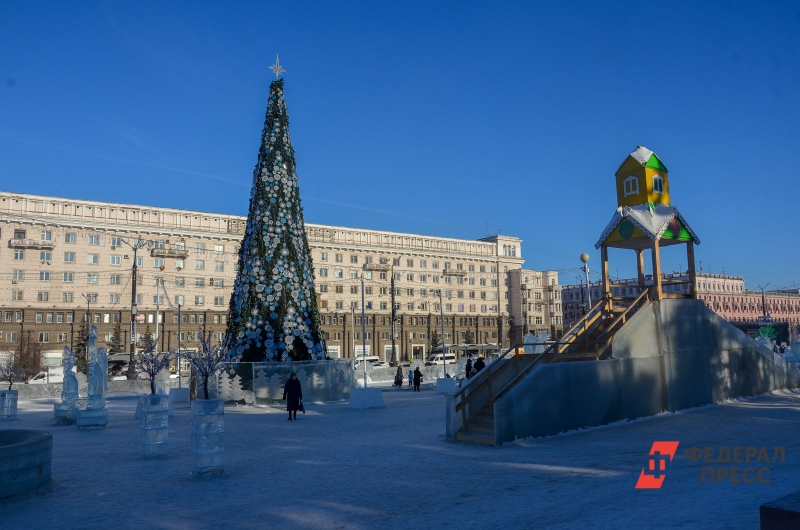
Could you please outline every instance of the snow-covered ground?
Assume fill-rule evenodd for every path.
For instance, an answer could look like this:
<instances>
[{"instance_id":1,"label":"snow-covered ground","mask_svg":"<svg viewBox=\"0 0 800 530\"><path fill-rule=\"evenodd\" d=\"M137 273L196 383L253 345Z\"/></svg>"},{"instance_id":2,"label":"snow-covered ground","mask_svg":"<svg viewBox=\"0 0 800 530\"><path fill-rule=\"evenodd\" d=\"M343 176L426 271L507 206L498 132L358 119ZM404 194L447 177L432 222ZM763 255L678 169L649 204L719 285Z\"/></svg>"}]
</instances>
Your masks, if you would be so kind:
<instances>
[{"instance_id":1,"label":"snow-covered ground","mask_svg":"<svg viewBox=\"0 0 800 530\"><path fill-rule=\"evenodd\" d=\"M399 528L758 528L758 505L800 489L800 394L785 392L648 419L489 448L444 441L444 396L428 391L417 393L405 390L385 392L386 409L349 411L346 403L308 405L309 412L290 423L282 410L247 407L226 409L226 472L225 476L191 479L190 420L189 409L178 409L169 427L170 458L146 461L139 458L140 436L134 400L110 400L109 426L104 430L80 432L74 427L53 427L51 403L21 402L18 421L0 424L0 428L46 429L54 434L52 484L43 491L0 501L0 529L80 529ZM684 451L690 446L762 446L786 446L786 462L770 463L769 484L700 483L700 464L688 462ZM662 490L637 490L633 488L654 440L681 441L676 458L668 468Z\"/></svg>"}]
</instances>

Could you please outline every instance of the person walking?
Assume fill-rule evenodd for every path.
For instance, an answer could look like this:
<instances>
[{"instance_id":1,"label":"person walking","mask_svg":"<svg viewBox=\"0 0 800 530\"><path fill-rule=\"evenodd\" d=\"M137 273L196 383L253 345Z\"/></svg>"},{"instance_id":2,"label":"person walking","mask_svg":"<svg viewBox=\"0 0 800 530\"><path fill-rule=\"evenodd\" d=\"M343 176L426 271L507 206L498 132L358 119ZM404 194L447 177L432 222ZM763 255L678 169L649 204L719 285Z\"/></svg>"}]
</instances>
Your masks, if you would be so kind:
<instances>
[{"instance_id":1,"label":"person walking","mask_svg":"<svg viewBox=\"0 0 800 530\"><path fill-rule=\"evenodd\" d=\"M478 373L486 366L482 357L479 357L475 363L474 366L476 373Z\"/></svg>"},{"instance_id":2,"label":"person walking","mask_svg":"<svg viewBox=\"0 0 800 530\"><path fill-rule=\"evenodd\" d=\"M472 371L473 366L471 357L468 357L468 359L465 368L465 373L467 378L471 377L470 376L470 372Z\"/></svg>"},{"instance_id":3,"label":"person walking","mask_svg":"<svg viewBox=\"0 0 800 530\"><path fill-rule=\"evenodd\" d=\"M420 386L423 380L421 370L420 372L419 367L416 367L413 373L414 391L420 391Z\"/></svg>"},{"instance_id":4,"label":"person walking","mask_svg":"<svg viewBox=\"0 0 800 530\"><path fill-rule=\"evenodd\" d=\"M300 407L300 403L302 399L302 389L296 373L292 372L289 379L286 383L284 389L283 398L287 403L287 410L289 414L288 420L298 419L297 418L296 414Z\"/></svg>"},{"instance_id":5,"label":"person walking","mask_svg":"<svg viewBox=\"0 0 800 530\"><path fill-rule=\"evenodd\" d=\"M409 370L408 376L409 382L409 386L413 386L414 380L414 372L411 370Z\"/></svg>"}]
</instances>

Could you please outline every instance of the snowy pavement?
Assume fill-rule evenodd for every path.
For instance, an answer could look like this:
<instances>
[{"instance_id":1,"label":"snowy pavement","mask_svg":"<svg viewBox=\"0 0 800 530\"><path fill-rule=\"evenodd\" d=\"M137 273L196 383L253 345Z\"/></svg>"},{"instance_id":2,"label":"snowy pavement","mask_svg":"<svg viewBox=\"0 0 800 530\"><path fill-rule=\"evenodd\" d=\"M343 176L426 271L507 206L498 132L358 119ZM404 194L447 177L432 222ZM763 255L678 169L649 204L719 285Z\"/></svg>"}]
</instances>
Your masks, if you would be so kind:
<instances>
[{"instance_id":1,"label":"snowy pavement","mask_svg":"<svg viewBox=\"0 0 800 530\"><path fill-rule=\"evenodd\" d=\"M53 427L51 403L22 402L17 421L0 424L0 428L46 429L54 434L52 484L42 491L0 501L0 529L80 529L401 528L758 528L758 505L800 489L800 394L785 392L631 422L488 448L444 441L444 396L431 392L384 392L386 410L349 411L345 403L308 405L309 412L290 423L281 409L244 407L226 409L225 476L191 479L190 410L178 409L169 427L169 459L144 461L140 457L140 436L134 400L110 400L109 426L104 430L79 432L75 427ZM769 483L701 483L701 462L691 463L684 454L690 446L752 446L786 446L786 461L770 463ZM665 483L659 491L633 489L654 440L681 442L674 460L667 468ZM743 466L751 464L707 464L715 466Z\"/></svg>"}]
</instances>

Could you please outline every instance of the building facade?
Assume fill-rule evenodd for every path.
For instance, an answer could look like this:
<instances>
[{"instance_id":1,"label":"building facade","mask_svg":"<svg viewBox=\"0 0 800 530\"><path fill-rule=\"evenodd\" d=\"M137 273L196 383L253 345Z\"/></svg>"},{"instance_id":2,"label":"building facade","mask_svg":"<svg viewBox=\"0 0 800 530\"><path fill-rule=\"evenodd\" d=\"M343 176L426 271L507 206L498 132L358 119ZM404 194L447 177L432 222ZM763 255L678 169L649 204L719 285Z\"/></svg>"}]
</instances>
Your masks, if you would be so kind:
<instances>
[{"instance_id":1,"label":"building facade","mask_svg":"<svg viewBox=\"0 0 800 530\"><path fill-rule=\"evenodd\" d=\"M220 341L225 333L229 301L238 262L238 252L247 219L243 216L0 192L0 238L7 243L0 250L0 350L10 350L22 333L38 342L54 364L65 345L74 346L79 325L86 320L98 327L99 340L108 343L115 326L120 324L126 350L130 349L132 307L135 307L136 338L149 331L164 351L178 346L195 349L201 334L211 333ZM314 263L317 297L329 356L350 357L362 351L362 296L368 354L391 358L393 299L395 310L395 347L399 358L424 357L429 352L431 333L441 335L441 313L444 319L444 343L460 343L469 334L478 342L508 345L509 271L519 270L523 263L520 238L499 235L476 240L468 240L322 225L305 224ZM528 272L557 284L557 274ZM137 239L148 244L134 250ZM135 296L132 274L136 262Z\"/></svg>"},{"instance_id":2,"label":"building facade","mask_svg":"<svg viewBox=\"0 0 800 530\"><path fill-rule=\"evenodd\" d=\"M772 322L786 324L793 326L800 324L800 293L796 290L767 291L763 294L759 291L747 290L743 276L716 274L697 272L695 283L697 298L722 317L734 324L758 323L764 315L769 316ZM587 290L585 285L568 285L563 287L563 310L564 326L568 329L582 317L586 308ZM634 300L639 294L638 282L636 278L615 280L612 283L612 297ZM665 293L688 293L688 275L679 273L662 274L663 289ZM601 282L591 282L590 291L592 302L596 303L602 292ZM647 275L644 282L648 286L652 285L652 275Z\"/></svg>"},{"instance_id":3,"label":"building facade","mask_svg":"<svg viewBox=\"0 0 800 530\"><path fill-rule=\"evenodd\" d=\"M562 300L562 288L558 281L558 273L554 271L536 271L528 269L515 269L508 272L508 281L509 341L512 345L522 343L526 334L530 333L537 335L542 332L546 332L553 338L560 337L563 331Z\"/></svg>"}]
</instances>

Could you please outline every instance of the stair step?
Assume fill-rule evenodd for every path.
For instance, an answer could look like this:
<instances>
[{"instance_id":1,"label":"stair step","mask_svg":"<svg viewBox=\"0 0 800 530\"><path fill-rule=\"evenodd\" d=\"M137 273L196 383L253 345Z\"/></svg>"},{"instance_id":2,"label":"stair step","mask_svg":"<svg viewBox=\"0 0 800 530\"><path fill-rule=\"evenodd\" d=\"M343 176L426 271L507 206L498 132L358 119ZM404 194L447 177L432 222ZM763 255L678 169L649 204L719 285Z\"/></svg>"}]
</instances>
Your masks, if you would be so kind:
<instances>
[{"instance_id":1,"label":"stair step","mask_svg":"<svg viewBox=\"0 0 800 530\"><path fill-rule=\"evenodd\" d=\"M468 431L474 431L487 434L494 435L494 426L489 426L481 424L474 424L470 423L468 426Z\"/></svg>"},{"instance_id":2,"label":"stair step","mask_svg":"<svg viewBox=\"0 0 800 530\"><path fill-rule=\"evenodd\" d=\"M469 420L469 423L482 424L490 425L494 425L494 416L489 416L479 415L475 416Z\"/></svg>"},{"instance_id":3,"label":"stair step","mask_svg":"<svg viewBox=\"0 0 800 530\"><path fill-rule=\"evenodd\" d=\"M488 436L484 433L476 432L469 429L468 430L459 432L456 435L456 439L460 441L466 441L480 444L488 446L495 446L495 441L494 436Z\"/></svg>"}]
</instances>

